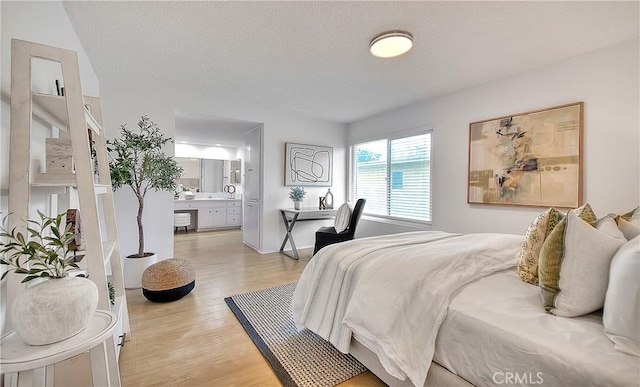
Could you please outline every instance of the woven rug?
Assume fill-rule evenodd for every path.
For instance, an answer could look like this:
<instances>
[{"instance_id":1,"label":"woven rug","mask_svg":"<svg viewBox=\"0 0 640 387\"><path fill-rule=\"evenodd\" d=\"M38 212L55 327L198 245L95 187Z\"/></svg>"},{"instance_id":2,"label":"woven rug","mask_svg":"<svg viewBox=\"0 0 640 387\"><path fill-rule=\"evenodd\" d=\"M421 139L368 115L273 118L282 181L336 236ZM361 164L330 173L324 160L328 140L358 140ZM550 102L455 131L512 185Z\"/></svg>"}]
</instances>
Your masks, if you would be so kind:
<instances>
[{"instance_id":1,"label":"woven rug","mask_svg":"<svg viewBox=\"0 0 640 387\"><path fill-rule=\"evenodd\" d=\"M225 298L226 302L255 344L268 361L284 386L316 387L325 386L332 387L365 371L365 367L350 355L346 355L335 349L332 345L309 330L305 330L298 332L293 321L290 305L296 282L275 287Z\"/></svg>"}]
</instances>

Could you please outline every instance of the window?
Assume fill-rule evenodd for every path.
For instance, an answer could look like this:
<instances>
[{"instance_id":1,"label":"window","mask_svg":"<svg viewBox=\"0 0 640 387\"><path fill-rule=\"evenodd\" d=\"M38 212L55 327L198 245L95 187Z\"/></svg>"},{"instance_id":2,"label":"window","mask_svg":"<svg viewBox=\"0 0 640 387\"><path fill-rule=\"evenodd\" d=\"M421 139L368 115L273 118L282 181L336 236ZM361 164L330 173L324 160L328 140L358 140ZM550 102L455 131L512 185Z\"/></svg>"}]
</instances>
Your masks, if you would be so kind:
<instances>
[{"instance_id":1,"label":"window","mask_svg":"<svg viewBox=\"0 0 640 387\"><path fill-rule=\"evenodd\" d=\"M367 198L365 213L386 217L431 222L431 182L430 169L431 135L430 131L410 136L377 140L352 145L350 149L350 193L353 202L359 198Z\"/></svg>"}]
</instances>

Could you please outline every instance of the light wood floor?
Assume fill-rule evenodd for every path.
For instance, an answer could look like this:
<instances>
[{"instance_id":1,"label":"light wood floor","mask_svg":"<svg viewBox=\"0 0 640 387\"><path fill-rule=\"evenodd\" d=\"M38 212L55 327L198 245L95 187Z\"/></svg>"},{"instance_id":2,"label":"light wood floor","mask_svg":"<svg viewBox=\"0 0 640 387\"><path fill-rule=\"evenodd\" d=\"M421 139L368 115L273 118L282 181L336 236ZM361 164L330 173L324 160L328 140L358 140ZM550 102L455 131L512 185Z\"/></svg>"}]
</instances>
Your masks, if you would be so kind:
<instances>
[{"instance_id":1,"label":"light wood floor","mask_svg":"<svg viewBox=\"0 0 640 387\"><path fill-rule=\"evenodd\" d=\"M237 230L179 234L175 238L175 257L189 259L196 271L196 287L190 294L179 301L168 303L153 303L146 300L140 290L127 290L128 303L131 326L131 340L127 342L120 355L120 372L123 386L279 386L280 382L224 301L224 297L297 281L301 273L311 256L311 249L300 250L300 260L296 261L282 254L277 253L261 255L242 243L242 232ZM369 371L340 385L342 386L385 386L382 382Z\"/></svg>"}]
</instances>

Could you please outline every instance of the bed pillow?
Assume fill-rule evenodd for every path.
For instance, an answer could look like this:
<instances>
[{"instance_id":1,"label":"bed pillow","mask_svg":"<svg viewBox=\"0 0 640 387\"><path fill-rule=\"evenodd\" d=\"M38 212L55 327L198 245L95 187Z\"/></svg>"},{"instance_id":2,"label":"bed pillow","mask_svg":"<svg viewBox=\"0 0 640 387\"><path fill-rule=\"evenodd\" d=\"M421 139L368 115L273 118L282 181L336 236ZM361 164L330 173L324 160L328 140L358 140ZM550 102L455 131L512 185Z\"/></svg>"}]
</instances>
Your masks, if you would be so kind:
<instances>
[{"instance_id":1,"label":"bed pillow","mask_svg":"<svg viewBox=\"0 0 640 387\"><path fill-rule=\"evenodd\" d=\"M619 249L612 260L610 270L609 280L604 307L603 316L604 333L615 344L614 349L640 357L640 283L637 276L640 271L640 235L628 242Z\"/></svg>"},{"instance_id":2,"label":"bed pillow","mask_svg":"<svg viewBox=\"0 0 640 387\"><path fill-rule=\"evenodd\" d=\"M557 254L561 253L564 246L564 238L566 226L566 217L562 215L562 217L555 226L549 229L540 251L540 258L544 252L545 255L552 254ZM584 204L584 205L569 211L568 213L574 213L581 219L591 224L595 223L598 219L589 204ZM540 270L538 268L538 276Z\"/></svg>"},{"instance_id":3,"label":"bed pillow","mask_svg":"<svg viewBox=\"0 0 640 387\"><path fill-rule=\"evenodd\" d=\"M538 264L540 252L545 239L555 227L563 218L563 214L554 208L551 208L537 216L527 230L525 237L518 255L518 259L517 270L520 277L523 281L534 285L538 285Z\"/></svg>"},{"instance_id":4,"label":"bed pillow","mask_svg":"<svg viewBox=\"0 0 640 387\"><path fill-rule=\"evenodd\" d=\"M616 217L617 224L619 229L623 234L627 240L633 239L640 234L640 226L637 225L626 220L622 217Z\"/></svg>"},{"instance_id":5,"label":"bed pillow","mask_svg":"<svg viewBox=\"0 0 640 387\"><path fill-rule=\"evenodd\" d=\"M351 209L346 202L339 207L335 217L334 223L334 227L336 231L336 233L340 233L347 229L349 225L351 216Z\"/></svg>"},{"instance_id":6,"label":"bed pillow","mask_svg":"<svg viewBox=\"0 0 640 387\"><path fill-rule=\"evenodd\" d=\"M628 241L634 238L640 234L640 207L635 208L635 209L623 214L616 216L615 219L617 223L619 228L623 233Z\"/></svg>"},{"instance_id":7,"label":"bed pillow","mask_svg":"<svg viewBox=\"0 0 640 387\"><path fill-rule=\"evenodd\" d=\"M540 258L539 269L539 277L542 299L546 311L555 315L565 317L574 317L590 313L603 307L609 278L609 269L612 258L617 251L626 241L616 224L613 216L608 216L597 222L597 227L581 218L575 211L569 211L566 217L553 231L543 246ZM562 232L559 242L555 231ZM563 230L559 228L563 222L566 224Z\"/></svg>"},{"instance_id":8,"label":"bed pillow","mask_svg":"<svg viewBox=\"0 0 640 387\"><path fill-rule=\"evenodd\" d=\"M621 218L638 226L640 226L640 207L638 207L633 210L627 213L620 215L620 219Z\"/></svg>"},{"instance_id":9,"label":"bed pillow","mask_svg":"<svg viewBox=\"0 0 640 387\"><path fill-rule=\"evenodd\" d=\"M547 235L543 243L540 253L538 269L538 283L541 288L543 303L546 309L547 302L544 300L548 298L553 299L559 290L558 285L560 267L558 263L562 260L564 248L564 240L567 222L567 218L563 217L560 221ZM568 212L576 215L581 219L591 224L596 222L597 218L589 204L585 204ZM541 271L543 271L542 275L545 281L542 280ZM544 264L544 267L540 266Z\"/></svg>"}]
</instances>

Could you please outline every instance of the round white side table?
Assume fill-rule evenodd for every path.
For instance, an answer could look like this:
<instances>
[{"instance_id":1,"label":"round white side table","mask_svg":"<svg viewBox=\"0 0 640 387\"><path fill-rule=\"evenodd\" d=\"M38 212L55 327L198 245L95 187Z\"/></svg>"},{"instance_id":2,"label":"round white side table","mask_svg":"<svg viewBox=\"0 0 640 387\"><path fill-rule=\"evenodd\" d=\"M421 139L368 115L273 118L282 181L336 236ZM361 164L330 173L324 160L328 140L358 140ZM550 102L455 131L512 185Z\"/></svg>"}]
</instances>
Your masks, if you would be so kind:
<instances>
[{"instance_id":1,"label":"round white side table","mask_svg":"<svg viewBox=\"0 0 640 387\"><path fill-rule=\"evenodd\" d=\"M110 372L106 354L106 341L108 337L114 334L118 318L115 314L109 311L97 310L85 329L71 338L52 344L41 346L31 346L24 343L15 332L11 332L0 338L0 371L14 378L8 385L27 386L53 386L53 369L55 364L87 351L90 353L92 377L94 386L120 386L119 372L116 367L115 372Z\"/></svg>"}]
</instances>

